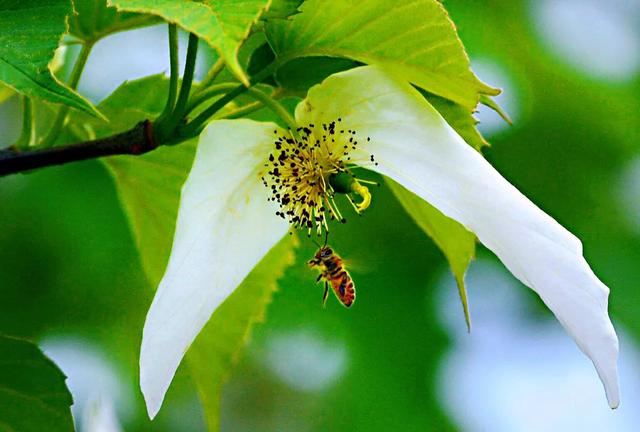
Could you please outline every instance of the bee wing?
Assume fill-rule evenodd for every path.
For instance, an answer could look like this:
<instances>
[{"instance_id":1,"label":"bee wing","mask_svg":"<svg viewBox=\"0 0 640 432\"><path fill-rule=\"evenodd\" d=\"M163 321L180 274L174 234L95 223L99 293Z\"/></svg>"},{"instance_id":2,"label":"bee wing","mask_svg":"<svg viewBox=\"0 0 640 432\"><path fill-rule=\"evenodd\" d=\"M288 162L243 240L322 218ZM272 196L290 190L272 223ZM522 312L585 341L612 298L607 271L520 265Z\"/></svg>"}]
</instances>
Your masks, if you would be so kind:
<instances>
[{"instance_id":1,"label":"bee wing","mask_svg":"<svg viewBox=\"0 0 640 432\"><path fill-rule=\"evenodd\" d=\"M373 272L373 269L378 266L372 266L371 263L367 264L363 260L356 258L348 258L346 259L342 258L343 264L344 267L356 273L361 274L369 274Z\"/></svg>"}]
</instances>

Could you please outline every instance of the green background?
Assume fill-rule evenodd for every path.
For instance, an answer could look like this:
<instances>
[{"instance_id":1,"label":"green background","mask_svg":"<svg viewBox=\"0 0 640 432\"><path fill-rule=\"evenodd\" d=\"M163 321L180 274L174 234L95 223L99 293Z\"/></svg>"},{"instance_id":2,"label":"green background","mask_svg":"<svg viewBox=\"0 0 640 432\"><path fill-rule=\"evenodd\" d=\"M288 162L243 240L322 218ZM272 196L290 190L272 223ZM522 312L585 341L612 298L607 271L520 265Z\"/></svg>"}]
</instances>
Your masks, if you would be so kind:
<instances>
[{"instance_id":1,"label":"green background","mask_svg":"<svg viewBox=\"0 0 640 432\"><path fill-rule=\"evenodd\" d=\"M478 406L454 406L447 392L475 392L489 409L499 410L501 386L447 388L448 361L465 326L461 308L447 307L445 288L455 294L443 256L406 214L385 186L375 191L373 204L363 217L336 228L334 246L348 261L359 294L354 308L346 310L330 297L326 310L321 309L321 288L304 264L316 247L303 240L296 264L287 272L268 310L266 323L256 326L246 351L226 385L222 405L222 430L303 430L316 431L459 430L473 427ZM638 369L632 345L640 336L640 291L636 288L640 273L640 161L640 76L638 64L630 73L611 76L588 69L589 58L575 60L560 49L572 38L555 41L541 37L550 24L538 21L540 4L514 1L449 1L445 2L481 78L506 90L504 106L514 116L514 126L498 126L486 135L492 146L483 152L499 171L526 195L584 241L586 258L603 281L611 287L610 311L621 332L623 361ZM181 367L155 422L148 422L137 383L137 360L142 327L151 298L145 287L140 262L108 172L101 163L93 161L0 179L0 332L35 339L76 368L86 370L83 394L90 399L104 387L111 396L124 431L202 431L204 422L187 370ZM527 307L493 311L507 316L524 313L519 319L546 322L552 318L536 297L522 286L518 286ZM15 98L0 107L2 144L11 142L20 130ZM638 393L622 375L623 405L617 413L604 413L620 426ZM638 9L630 19L622 2L594 2L607 13L640 22ZM480 344L493 333L481 314L468 338ZM472 320L475 304L482 305L484 285L468 281ZM565 342L573 362L591 367L566 335ZM526 387L514 378L510 394L526 400ZM583 414L569 401L562 411L570 419ZM477 267L495 259L480 247ZM611 37L595 20L593 31L602 38ZM496 114L481 112L489 128L497 120ZM543 334L531 340L544 352L546 340ZM595 370L586 376L589 386L598 386ZM554 368L554 358L541 355L540 361ZM607 409L603 391L596 409ZM636 48L640 42L637 30L631 43ZM574 430L569 419L560 430Z\"/></svg>"}]
</instances>

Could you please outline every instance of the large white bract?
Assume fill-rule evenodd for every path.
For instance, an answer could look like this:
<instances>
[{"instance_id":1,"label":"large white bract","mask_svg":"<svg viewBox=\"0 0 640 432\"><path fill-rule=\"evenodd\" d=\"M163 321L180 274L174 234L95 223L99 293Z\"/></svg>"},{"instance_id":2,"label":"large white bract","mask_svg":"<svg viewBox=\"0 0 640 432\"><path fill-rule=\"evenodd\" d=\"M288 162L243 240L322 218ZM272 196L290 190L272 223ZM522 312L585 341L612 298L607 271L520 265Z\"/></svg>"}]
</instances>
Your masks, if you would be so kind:
<instances>
[{"instance_id":1,"label":"large white bract","mask_svg":"<svg viewBox=\"0 0 640 432\"><path fill-rule=\"evenodd\" d=\"M409 84L376 67L366 66L333 75L310 90L307 97L296 109L296 120L301 125L329 123L341 117L341 125L371 139L360 142L351 155L354 162L368 161L373 153L378 164L367 167L394 180L476 234L481 242L496 254L514 275L538 294L587 356L592 360L603 383L610 406L615 408L619 402L617 367L618 341L607 311L609 290L594 274L584 259L580 241L531 202L509 183L476 151L464 142L431 105ZM285 134L273 124L241 120L211 122L201 136L194 166L184 187L170 261L148 314L144 329L140 362L142 389L150 416L155 416L183 355L216 308L230 295L259 261L287 232L288 224L275 214L278 210L261 181L274 144L274 134Z\"/></svg>"}]
</instances>

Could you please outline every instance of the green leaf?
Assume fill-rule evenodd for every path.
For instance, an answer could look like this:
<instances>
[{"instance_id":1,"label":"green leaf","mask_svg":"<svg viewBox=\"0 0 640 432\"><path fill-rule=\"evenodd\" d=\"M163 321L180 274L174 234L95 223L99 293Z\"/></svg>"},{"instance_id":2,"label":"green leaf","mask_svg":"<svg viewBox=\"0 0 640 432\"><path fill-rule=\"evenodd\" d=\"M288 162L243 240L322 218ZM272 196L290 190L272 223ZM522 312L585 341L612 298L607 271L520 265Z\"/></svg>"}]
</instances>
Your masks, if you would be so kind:
<instances>
[{"instance_id":1,"label":"green leaf","mask_svg":"<svg viewBox=\"0 0 640 432\"><path fill-rule=\"evenodd\" d=\"M423 90L420 90L423 95L444 118L451 127L470 145L480 151L484 146L488 146L489 144L477 129L478 120L462 106L449 100L427 92Z\"/></svg>"},{"instance_id":2,"label":"green leaf","mask_svg":"<svg viewBox=\"0 0 640 432\"><path fill-rule=\"evenodd\" d=\"M193 1L187 0L109 0L110 4L115 5L119 10L155 14L170 22L178 24L186 30L195 34L214 47L225 60L228 67L240 81L248 85L248 78L238 60L238 52L241 45L248 37L252 26L262 16L269 4L269 0L247 0L239 2L233 2L221 0Z\"/></svg>"},{"instance_id":3,"label":"green leaf","mask_svg":"<svg viewBox=\"0 0 640 432\"><path fill-rule=\"evenodd\" d=\"M109 96L97 106L110 122L95 121L86 117L80 117L72 118L72 122L81 122L84 118L84 128L90 131L93 137L99 137L127 130L140 121L157 117L161 112L167 97L169 81L164 74L158 74L131 81L126 81L122 84Z\"/></svg>"},{"instance_id":4,"label":"green leaf","mask_svg":"<svg viewBox=\"0 0 640 432\"><path fill-rule=\"evenodd\" d=\"M258 74L275 60L275 55L268 44L265 42L259 46L251 53L247 67L248 74L252 77ZM262 81L262 83L274 86L278 86L273 77L268 77Z\"/></svg>"},{"instance_id":5,"label":"green leaf","mask_svg":"<svg viewBox=\"0 0 640 432\"><path fill-rule=\"evenodd\" d=\"M4 431L34 432L47 431L55 432L62 431L66 432L74 430L73 420L70 408L73 402L72 397L65 384L66 377L51 360L47 358L35 344L23 340L0 335L0 429Z\"/></svg>"},{"instance_id":6,"label":"green leaf","mask_svg":"<svg viewBox=\"0 0 640 432\"><path fill-rule=\"evenodd\" d=\"M5 85L0 82L0 104L4 102L10 98L14 93L14 91L9 87Z\"/></svg>"},{"instance_id":7,"label":"green leaf","mask_svg":"<svg viewBox=\"0 0 640 432\"><path fill-rule=\"evenodd\" d=\"M493 99L490 96L482 95L480 99L480 103L492 109L499 114L502 119L510 125L513 123L511 119L504 109Z\"/></svg>"},{"instance_id":8,"label":"green leaf","mask_svg":"<svg viewBox=\"0 0 640 432\"><path fill-rule=\"evenodd\" d=\"M157 286L165 268L171 246L181 188L189 172L195 152L195 141L169 147L163 146L141 157L116 157L102 159L114 178L120 200L129 219L136 243L142 257L142 266L153 287ZM96 121L86 116L78 115L71 119L68 141L73 141L97 138L126 130L143 120L156 117L162 112L168 91L168 79L162 74L158 74L136 80L125 82L100 104L99 108L109 120L108 123ZM131 101L137 101L136 106L132 105Z\"/></svg>"},{"instance_id":9,"label":"green leaf","mask_svg":"<svg viewBox=\"0 0 640 432\"><path fill-rule=\"evenodd\" d=\"M81 40L92 43L111 34L154 24L159 22L158 18L152 15L139 14L133 13L121 13L117 11L115 7L107 7L107 0L72 0L75 13L69 17L69 32Z\"/></svg>"},{"instance_id":10,"label":"green leaf","mask_svg":"<svg viewBox=\"0 0 640 432\"><path fill-rule=\"evenodd\" d=\"M18 92L30 96L43 99L51 102L64 104L98 117L99 113L89 101L57 80L51 71L49 64L53 57L59 41L66 30L66 16L72 12L71 3L67 0L52 0L44 2L39 0L0 0L0 71L0 80Z\"/></svg>"},{"instance_id":11,"label":"green leaf","mask_svg":"<svg viewBox=\"0 0 640 432\"><path fill-rule=\"evenodd\" d=\"M361 2L340 0L310 0L302 4L300 13L287 20L276 20L267 24L267 35L271 45L283 62L294 58L314 56L346 57L363 63L380 65L430 92L460 104L470 112L475 108L481 94L496 95L499 91L481 82L470 70L470 63L453 24L443 6L436 0L418 0L407 2L390 2L383 0Z\"/></svg>"},{"instance_id":12,"label":"green leaf","mask_svg":"<svg viewBox=\"0 0 640 432\"><path fill-rule=\"evenodd\" d=\"M262 20L283 19L289 18L289 17L299 13L299 7L303 2L305 0L272 0L270 5L266 13L262 16Z\"/></svg>"},{"instance_id":13,"label":"green leaf","mask_svg":"<svg viewBox=\"0 0 640 432\"><path fill-rule=\"evenodd\" d=\"M195 152L195 143L191 142L169 147L162 147L141 157L117 157L108 159L105 162L115 180L119 198L128 217L141 258L143 268L150 281L152 288L156 288L165 270L172 243L178 206L180 191L190 169Z\"/></svg>"},{"instance_id":14,"label":"green leaf","mask_svg":"<svg viewBox=\"0 0 640 432\"><path fill-rule=\"evenodd\" d=\"M142 265L153 289L157 286L164 272L171 248L181 189L190 169L195 152L195 141L168 147L163 147L139 157L115 157L104 160L114 179L118 195L129 221L141 258ZM246 341L252 325L262 319L279 277L294 260L292 252L296 239L286 238L273 248L237 289L215 312L188 352L186 359L195 380L211 430L217 430L222 386ZM100 107L118 130L132 126L142 119L155 116L162 111L167 90L167 80L161 75L157 75L125 83L103 102ZM143 105L130 109L131 100L144 101ZM96 129L98 135L109 133L103 125L101 129Z\"/></svg>"},{"instance_id":15,"label":"green leaf","mask_svg":"<svg viewBox=\"0 0 640 432\"><path fill-rule=\"evenodd\" d=\"M388 185L407 212L421 229L431 238L444 254L450 266L457 284L467 325L470 330L471 325L464 276L469 265L475 254L475 235L460 224L444 215L434 207L391 179L386 178Z\"/></svg>"},{"instance_id":16,"label":"green leaf","mask_svg":"<svg viewBox=\"0 0 640 432\"><path fill-rule=\"evenodd\" d=\"M227 379L231 368L237 363L239 355L249 336L249 331L253 324L263 321L267 304L271 302L272 296L277 287L277 280L284 275L285 270L296 260L293 250L297 244L297 237L287 236L276 245L259 263L230 297L218 308L187 353L187 358L193 376L197 384L201 399L205 408L206 419L210 431L219 431L219 411L222 386Z\"/></svg>"},{"instance_id":17,"label":"green leaf","mask_svg":"<svg viewBox=\"0 0 640 432\"><path fill-rule=\"evenodd\" d=\"M321 83L324 79L333 74L359 66L359 63L349 59L324 57L306 57L304 58L294 59L278 69L276 76L276 80L280 86L286 90L288 94L305 97L308 89L314 85Z\"/></svg>"},{"instance_id":18,"label":"green leaf","mask_svg":"<svg viewBox=\"0 0 640 432\"><path fill-rule=\"evenodd\" d=\"M163 146L141 157L115 157L102 159L114 178L119 196L125 212L128 216L138 249L143 254L142 265L147 276L158 275L150 280L151 284L156 287L165 268L172 240L172 235L177 214L177 203L182 185L186 179L195 153L195 142L186 142L176 146ZM65 143L98 138L127 130L143 120L154 118L162 112L168 91L169 81L162 73L139 79L125 82L99 104L99 108L110 122L98 121L78 112L71 117L63 138Z\"/></svg>"},{"instance_id":19,"label":"green leaf","mask_svg":"<svg viewBox=\"0 0 640 432\"><path fill-rule=\"evenodd\" d=\"M359 66L362 64L349 59L330 57L305 57L295 59L286 63L277 70L274 77L267 78L263 83L279 87L283 90L285 95L298 96L304 98L309 88L321 82L330 75ZM268 43L264 43L252 52L250 58L247 70L250 76L254 76L272 63L277 58Z\"/></svg>"}]
</instances>

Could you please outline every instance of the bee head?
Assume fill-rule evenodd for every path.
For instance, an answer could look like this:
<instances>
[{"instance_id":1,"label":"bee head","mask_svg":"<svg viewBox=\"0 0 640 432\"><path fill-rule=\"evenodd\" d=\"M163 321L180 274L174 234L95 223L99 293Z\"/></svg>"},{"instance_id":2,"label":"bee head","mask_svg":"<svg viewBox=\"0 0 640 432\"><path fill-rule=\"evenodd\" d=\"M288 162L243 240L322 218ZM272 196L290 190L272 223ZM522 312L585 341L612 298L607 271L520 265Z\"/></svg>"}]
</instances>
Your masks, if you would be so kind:
<instances>
[{"instance_id":1,"label":"bee head","mask_svg":"<svg viewBox=\"0 0 640 432\"><path fill-rule=\"evenodd\" d=\"M309 267L314 267L319 265L325 260L333 255L333 253L332 249L328 246L322 246L316 253L313 259L309 261L308 262Z\"/></svg>"},{"instance_id":2,"label":"bee head","mask_svg":"<svg viewBox=\"0 0 640 432\"><path fill-rule=\"evenodd\" d=\"M333 253L332 249L328 246L324 246L317 252L316 257L318 259L325 259L333 255Z\"/></svg>"}]
</instances>

